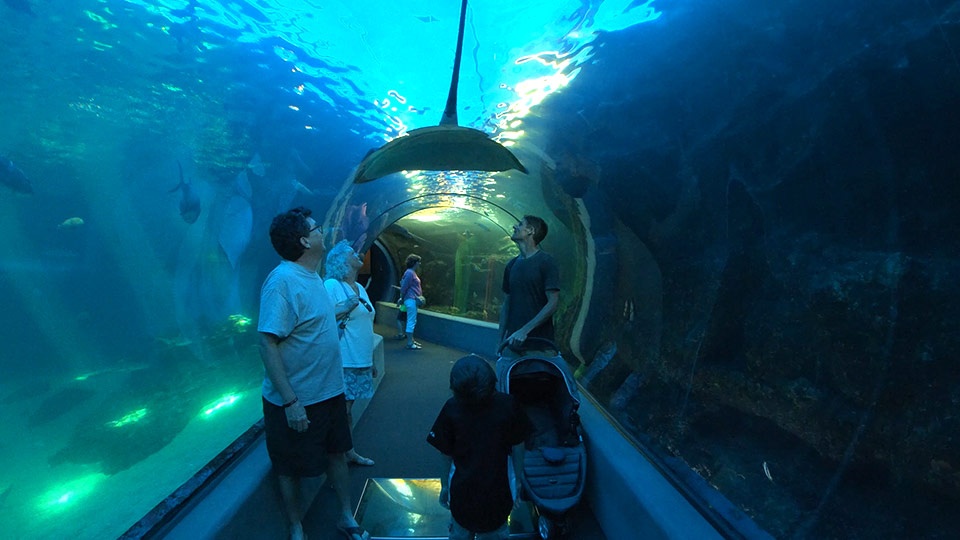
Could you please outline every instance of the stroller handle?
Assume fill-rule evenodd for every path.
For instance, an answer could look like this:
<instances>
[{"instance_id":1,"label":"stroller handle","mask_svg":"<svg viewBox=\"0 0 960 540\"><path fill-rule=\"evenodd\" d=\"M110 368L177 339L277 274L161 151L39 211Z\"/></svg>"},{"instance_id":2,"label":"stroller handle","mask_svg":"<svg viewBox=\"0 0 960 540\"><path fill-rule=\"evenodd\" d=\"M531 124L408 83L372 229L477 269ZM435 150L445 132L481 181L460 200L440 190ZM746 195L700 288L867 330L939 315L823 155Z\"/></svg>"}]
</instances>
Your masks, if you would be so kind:
<instances>
[{"instance_id":1,"label":"stroller handle","mask_svg":"<svg viewBox=\"0 0 960 540\"><path fill-rule=\"evenodd\" d=\"M546 348L559 353L559 349L555 343L555 342L547 338L539 337L533 336L535 337L529 337L518 346L510 345L509 342L505 341L500 344L497 351L498 356L501 356L504 349L508 347L513 351L521 355L527 351L538 348L532 345L540 344L548 346Z\"/></svg>"}]
</instances>

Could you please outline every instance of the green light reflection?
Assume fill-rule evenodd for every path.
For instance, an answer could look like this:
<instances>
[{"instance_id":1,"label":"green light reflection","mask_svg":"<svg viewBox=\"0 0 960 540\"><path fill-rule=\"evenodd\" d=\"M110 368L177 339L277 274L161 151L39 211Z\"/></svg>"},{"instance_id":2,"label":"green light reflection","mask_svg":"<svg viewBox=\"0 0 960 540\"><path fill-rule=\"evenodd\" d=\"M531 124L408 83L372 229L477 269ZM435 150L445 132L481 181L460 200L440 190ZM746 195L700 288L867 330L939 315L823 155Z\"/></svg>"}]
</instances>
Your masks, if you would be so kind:
<instances>
[{"instance_id":1,"label":"green light reflection","mask_svg":"<svg viewBox=\"0 0 960 540\"><path fill-rule=\"evenodd\" d=\"M44 513L64 511L72 507L80 500L92 494L98 484L108 477L101 473L94 473L69 481L58 484L38 497L37 509Z\"/></svg>"},{"instance_id":2,"label":"green light reflection","mask_svg":"<svg viewBox=\"0 0 960 540\"><path fill-rule=\"evenodd\" d=\"M232 406L234 404L239 400L240 396L235 394L227 394L204 407L201 416L205 418L210 418L218 411L224 408Z\"/></svg>"},{"instance_id":3,"label":"green light reflection","mask_svg":"<svg viewBox=\"0 0 960 540\"><path fill-rule=\"evenodd\" d=\"M118 420L110 421L105 424L109 426L117 428L125 426L139 421L146 416L148 410L145 408L141 408L124 416Z\"/></svg>"}]
</instances>

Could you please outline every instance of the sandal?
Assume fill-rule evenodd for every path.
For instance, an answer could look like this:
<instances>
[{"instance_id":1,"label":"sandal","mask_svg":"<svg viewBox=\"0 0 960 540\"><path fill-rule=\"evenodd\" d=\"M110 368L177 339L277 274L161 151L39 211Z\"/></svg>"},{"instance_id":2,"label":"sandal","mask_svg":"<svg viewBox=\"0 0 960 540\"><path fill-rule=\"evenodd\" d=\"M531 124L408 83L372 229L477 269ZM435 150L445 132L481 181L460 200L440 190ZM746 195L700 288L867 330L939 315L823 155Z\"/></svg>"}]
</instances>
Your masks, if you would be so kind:
<instances>
[{"instance_id":1,"label":"sandal","mask_svg":"<svg viewBox=\"0 0 960 540\"><path fill-rule=\"evenodd\" d=\"M347 540L370 540L370 535L362 527L358 526L349 527L341 525L337 525L337 530L347 538Z\"/></svg>"},{"instance_id":2,"label":"sandal","mask_svg":"<svg viewBox=\"0 0 960 540\"><path fill-rule=\"evenodd\" d=\"M407 338L407 335L405 334L398 334L394 336L395 341L396 340L403 340Z\"/></svg>"},{"instance_id":3,"label":"sandal","mask_svg":"<svg viewBox=\"0 0 960 540\"><path fill-rule=\"evenodd\" d=\"M357 454L352 455L354 456L349 456L346 460L350 463L362 466L371 466L375 465L375 461L371 459Z\"/></svg>"},{"instance_id":4,"label":"sandal","mask_svg":"<svg viewBox=\"0 0 960 540\"><path fill-rule=\"evenodd\" d=\"M422 347L419 343L413 342L415 343L406 346L405 348L409 350L418 350L422 349Z\"/></svg>"}]
</instances>

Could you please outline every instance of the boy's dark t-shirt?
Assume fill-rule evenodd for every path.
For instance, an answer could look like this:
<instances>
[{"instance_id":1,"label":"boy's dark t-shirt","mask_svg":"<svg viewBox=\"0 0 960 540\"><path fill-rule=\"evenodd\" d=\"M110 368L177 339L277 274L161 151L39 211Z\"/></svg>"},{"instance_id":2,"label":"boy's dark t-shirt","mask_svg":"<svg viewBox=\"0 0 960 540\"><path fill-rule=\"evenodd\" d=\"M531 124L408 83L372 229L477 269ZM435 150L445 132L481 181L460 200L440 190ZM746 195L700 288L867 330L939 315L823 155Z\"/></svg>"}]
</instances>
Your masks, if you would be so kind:
<instances>
[{"instance_id":1,"label":"boy's dark t-shirt","mask_svg":"<svg viewBox=\"0 0 960 540\"><path fill-rule=\"evenodd\" d=\"M546 291L560 290L558 266L551 255L541 250L529 258L518 256L509 261L505 269L502 287L503 292L509 295L509 304L503 337L509 336L535 317L547 303ZM551 341L555 340L552 316L530 332L528 337L544 338Z\"/></svg>"},{"instance_id":2,"label":"boy's dark t-shirt","mask_svg":"<svg viewBox=\"0 0 960 540\"><path fill-rule=\"evenodd\" d=\"M440 412L426 441L453 459L455 470L450 486L450 505L453 518L463 527L473 532L490 532L502 526L511 511L513 503L508 480L507 460L513 446L524 441L532 428L530 421L513 397L496 391L490 401L482 405L466 406L453 397L447 401Z\"/></svg>"}]
</instances>

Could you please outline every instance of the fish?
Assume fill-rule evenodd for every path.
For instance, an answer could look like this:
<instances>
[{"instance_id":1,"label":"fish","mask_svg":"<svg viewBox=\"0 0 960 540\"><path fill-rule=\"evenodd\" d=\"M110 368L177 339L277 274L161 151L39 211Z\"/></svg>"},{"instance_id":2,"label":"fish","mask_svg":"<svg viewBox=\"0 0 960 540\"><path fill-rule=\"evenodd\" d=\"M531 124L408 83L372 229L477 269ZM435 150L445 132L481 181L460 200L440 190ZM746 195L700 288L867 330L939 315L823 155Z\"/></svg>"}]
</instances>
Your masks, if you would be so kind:
<instances>
[{"instance_id":1,"label":"fish","mask_svg":"<svg viewBox=\"0 0 960 540\"><path fill-rule=\"evenodd\" d=\"M307 187L294 177L292 180L292 184L295 191L311 197L315 195L314 191Z\"/></svg>"},{"instance_id":2,"label":"fish","mask_svg":"<svg viewBox=\"0 0 960 540\"><path fill-rule=\"evenodd\" d=\"M8 158L4 156L0 156L0 182L16 192L27 194L33 194L33 189L32 185L24 172L19 168Z\"/></svg>"},{"instance_id":3,"label":"fish","mask_svg":"<svg viewBox=\"0 0 960 540\"><path fill-rule=\"evenodd\" d=\"M529 172L510 151L479 130L453 125L441 125L411 130L406 136L397 137L364 158L355 173L354 183L365 183L401 171L426 170L430 171L469 170L496 172L514 169L524 173Z\"/></svg>"},{"instance_id":4,"label":"fish","mask_svg":"<svg viewBox=\"0 0 960 540\"><path fill-rule=\"evenodd\" d=\"M57 226L58 229L70 229L79 227L85 224L84 220L79 217L72 217L65 220Z\"/></svg>"},{"instance_id":5,"label":"fish","mask_svg":"<svg viewBox=\"0 0 960 540\"><path fill-rule=\"evenodd\" d=\"M182 166L178 160L179 180L179 184L168 192L172 193L182 189L182 195L179 206L180 214L185 223L192 224L196 222L201 212L201 206L199 197L193 190L189 184L185 182L182 169Z\"/></svg>"},{"instance_id":6,"label":"fish","mask_svg":"<svg viewBox=\"0 0 960 540\"><path fill-rule=\"evenodd\" d=\"M526 174L528 170L511 151L499 143L491 139L482 131L457 125L457 91L464 33L467 1L463 0L461 7L458 36L452 77L445 108L439 125L411 130L406 135L395 138L379 148L368 153L354 172L353 183L365 183L401 171L427 170L431 171L466 170L497 172L514 169Z\"/></svg>"},{"instance_id":7,"label":"fish","mask_svg":"<svg viewBox=\"0 0 960 540\"><path fill-rule=\"evenodd\" d=\"M252 173L260 177L264 176L266 172L262 159L259 153L257 151L251 159L247 166Z\"/></svg>"}]
</instances>

